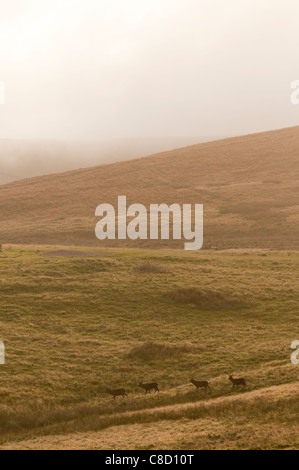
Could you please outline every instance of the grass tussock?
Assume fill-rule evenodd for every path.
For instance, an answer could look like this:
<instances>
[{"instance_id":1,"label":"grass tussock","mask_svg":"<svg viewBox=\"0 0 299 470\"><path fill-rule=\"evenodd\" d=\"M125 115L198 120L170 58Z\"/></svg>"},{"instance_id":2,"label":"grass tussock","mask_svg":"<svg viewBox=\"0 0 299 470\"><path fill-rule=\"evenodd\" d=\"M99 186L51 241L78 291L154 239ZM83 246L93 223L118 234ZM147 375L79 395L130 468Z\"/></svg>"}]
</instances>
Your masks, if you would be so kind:
<instances>
[{"instance_id":1,"label":"grass tussock","mask_svg":"<svg viewBox=\"0 0 299 470\"><path fill-rule=\"evenodd\" d=\"M134 269L135 272L147 274L163 274L168 272L168 270L162 266L154 264L147 262L146 262L136 266Z\"/></svg>"},{"instance_id":2,"label":"grass tussock","mask_svg":"<svg viewBox=\"0 0 299 470\"><path fill-rule=\"evenodd\" d=\"M219 310L235 308L245 308L249 306L243 299L239 297L210 290L202 291L198 289L194 288L181 288L166 293L165 297L169 299L173 302L178 304L187 305L193 305L201 309L210 310Z\"/></svg>"}]
</instances>

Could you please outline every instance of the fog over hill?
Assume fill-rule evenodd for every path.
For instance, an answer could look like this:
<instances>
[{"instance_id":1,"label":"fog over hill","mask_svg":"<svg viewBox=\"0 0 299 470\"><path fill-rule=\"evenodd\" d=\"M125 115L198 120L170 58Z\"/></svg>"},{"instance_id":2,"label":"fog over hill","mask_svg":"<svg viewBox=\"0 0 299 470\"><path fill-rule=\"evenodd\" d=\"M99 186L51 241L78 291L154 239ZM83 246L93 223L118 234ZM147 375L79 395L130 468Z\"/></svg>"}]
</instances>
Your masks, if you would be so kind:
<instances>
[{"instance_id":1,"label":"fog over hill","mask_svg":"<svg viewBox=\"0 0 299 470\"><path fill-rule=\"evenodd\" d=\"M32 140L0 140L0 184L6 184L13 181L27 178L66 171L98 165L133 159L184 146L218 139L215 137L199 137L193 136L181 137L153 137L111 140L103 141L66 141L44 140L30 141Z\"/></svg>"}]
</instances>

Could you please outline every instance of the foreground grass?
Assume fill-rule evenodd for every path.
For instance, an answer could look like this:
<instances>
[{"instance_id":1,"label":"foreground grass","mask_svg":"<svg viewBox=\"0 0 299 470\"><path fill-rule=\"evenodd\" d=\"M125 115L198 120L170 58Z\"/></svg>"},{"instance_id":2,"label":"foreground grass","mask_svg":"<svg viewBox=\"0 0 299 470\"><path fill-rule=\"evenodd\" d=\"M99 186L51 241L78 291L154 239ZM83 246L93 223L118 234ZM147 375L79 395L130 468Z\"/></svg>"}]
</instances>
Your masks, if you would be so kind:
<instances>
[{"instance_id":1,"label":"foreground grass","mask_svg":"<svg viewBox=\"0 0 299 470\"><path fill-rule=\"evenodd\" d=\"M41 255L48 249L10 247L1 255L0 274L1 301L0 335L6 346L6 366L0 368L0 427L2 444L43 436L84 432L102 432L97 438L113 448L113 442L105 439L111 427L127 428L124 448L155 447L154 430L157 424L164 438L164 447L183 448L238 447L238 439L231 434L242 428L242 418L247 420L241 447L288 447L296 446L294 435L298 413L296 390L279 398L281 388L269 400L256 398L254 402L244 399L235 409L221 401L211 415L199 410L208 398L202 393L195 393L188 383L191 377L201 380L210 380L213 390L207 401L230 399L241 392L232 392L227 377L229 373L245 375L250 385L241 397L272 386L288 387L299 380L299 369L290 364L290 343L298 337L298 253L242 253L204 252L189 254L177 251L116 251L108 258L48 258ZM138 387L139 380L157 380L162 390L161 396L144 397ZM113 402L104 394L105 386L126 388L130 392L128 400ZM134 426L146 426L152 439L141 441L134 438ZM181 435L184 428L184 439L167 439L168 422ZM218 422L220 439L208 437ZM270 431L262 441L260 436L265 425ZM206 432L193 434L194 423ZM256 429L251 440L245 438L252 428ZM157 445L163 449L163 440L156 439ZM212 418L211 428L202 424ZM284 436L283 441L274 439L275 435ZM169 405L180 409L165 410ZM66 440L71 447L72 438Z\"/></svg>"},{"instance_id":2,"label":"foreground grass","mask_svg":"<svg viewBox=\"0 0 299 470\"><path fill-rule=\"evenodd\" d=\"M298 395L299 382L293 384L266 388L258 391L245 393L242 397L222 397L218 399L211 399L196 405L174 405L141 412L130 412L115 414L105 418L93 416L80 422L81 432L77 433L73 427L71 434L64 428L64 434L46 436L2 446L1 449L53 449L57 450L74 449L95 449L99 450L108 449L114 450L121 449L208 449L298 449L299 444L298 435L298 414L299 410Z\"/></svg>"}]
</instances>

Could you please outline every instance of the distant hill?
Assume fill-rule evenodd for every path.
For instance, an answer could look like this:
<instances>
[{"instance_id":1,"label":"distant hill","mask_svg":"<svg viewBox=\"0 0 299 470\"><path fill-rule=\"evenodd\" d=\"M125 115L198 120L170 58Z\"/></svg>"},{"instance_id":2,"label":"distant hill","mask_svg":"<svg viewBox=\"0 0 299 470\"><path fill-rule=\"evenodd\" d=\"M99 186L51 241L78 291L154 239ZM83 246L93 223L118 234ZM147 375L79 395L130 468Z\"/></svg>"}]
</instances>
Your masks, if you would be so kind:
<instances>
[{"instance_id":1,"label":"distant hill","mask_svg":"<svg viewBox=\"0 0 299 470\"><path fill-rule=\"evenodd\" d=\"M96 220L94 213L98 204L106 202L116 205L118 195L127 195L129 203L142 203L148 206L152 203L204 203L205 213L205 247L214 246L218 248L250 248L299 249L299 127L200 144L162 153L147 158L112 164L20 181L0 187L0 240L4 243L16 243L103 246L94 235ZM105 242L103 245L119 245L153 247L169 245L162 241L147 242ZM182 242L172 242L171 247L183 247Z\"/></svg>"},{"instance_id":2,"label":"distant hill","mask_svg":"<svg viewBox=\"0 0 299 470\"><path fill-rule=\"evenodd\" d=\"M0 140L0 184L6 184L13 181L48 174L53 174L97 165L117 162L147 156L151 154L201 142L205 142L218 139L215 137L190 137L172 137L132 138L107 141L77 141L46 141L48 140L34 141Z\"/></svg>"}]
</instances>

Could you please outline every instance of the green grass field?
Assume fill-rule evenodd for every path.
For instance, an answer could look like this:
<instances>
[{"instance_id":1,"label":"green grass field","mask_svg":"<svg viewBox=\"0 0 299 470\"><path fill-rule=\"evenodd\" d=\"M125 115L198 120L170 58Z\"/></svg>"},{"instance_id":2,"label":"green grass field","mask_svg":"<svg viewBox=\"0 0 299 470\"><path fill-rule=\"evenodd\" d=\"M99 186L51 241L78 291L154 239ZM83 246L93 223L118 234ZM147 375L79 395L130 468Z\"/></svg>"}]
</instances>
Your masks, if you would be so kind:
<instances>
[{"instance_id":1,"label":"green grass field","mask_svg":"<svg viewBox=\"0 0 299 470\"><path fill-rule=\"evenodd\" d=\"M298 315L299 293L299 252L229 252L205 251L197 252L169 251L107 250L113 256L93 257L50 257L42 255L54 247L6 247L0 257L0 340L4 341L6 349L6 366L0 366L0 442L2 447L19 448L185 448L299 448L299 367L290 364L291 342L299 338ZM138 385L141 380L158 382L162 393L145 397ZM233 390L227 376L231 373L247 378L247 390ZM207 395L204 391L196 392L189 382L191 378L210 381L212 392ZM113 401L105 392L106 387L116 388L124 387L130 395Z\"/></svg>"}]
</instances>

